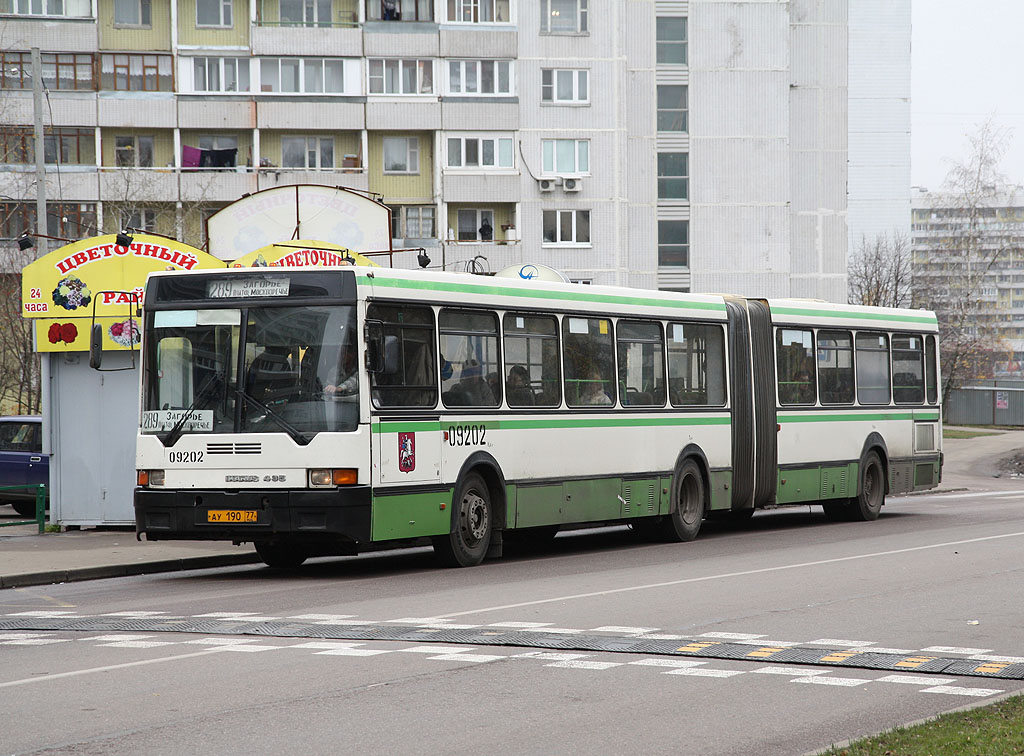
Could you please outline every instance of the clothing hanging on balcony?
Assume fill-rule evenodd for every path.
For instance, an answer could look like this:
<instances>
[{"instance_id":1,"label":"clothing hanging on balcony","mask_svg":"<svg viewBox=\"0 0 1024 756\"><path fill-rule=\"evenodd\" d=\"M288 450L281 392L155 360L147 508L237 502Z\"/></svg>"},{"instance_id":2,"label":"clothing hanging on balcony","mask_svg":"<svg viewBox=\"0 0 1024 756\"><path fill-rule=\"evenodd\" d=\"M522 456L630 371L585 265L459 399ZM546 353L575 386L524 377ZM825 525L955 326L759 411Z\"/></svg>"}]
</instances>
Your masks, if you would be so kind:
<instances>
[{"instance_id":1,"label":"clothing hanging on balcony","mask_svg":"<svg viewBox=\"0 0 1024 756\"><path fill-rule=\"evenodd\" d=\"M185 145L182 145L182 168L197 168L200 164L201 155L203 151L197 148Z\"/></svg>"},{"instance_id":2,"label":"clothing hanging on balcony","mask_svg":"<svg viewBox=\"0 0 1024 756\"><path fill-rule=\"evenodd\" d=\"M223 149L200 149L183 144L182 149L182 168L224 168L235 167L237 163L237 148Z\"/></svg>"}]
</instances>

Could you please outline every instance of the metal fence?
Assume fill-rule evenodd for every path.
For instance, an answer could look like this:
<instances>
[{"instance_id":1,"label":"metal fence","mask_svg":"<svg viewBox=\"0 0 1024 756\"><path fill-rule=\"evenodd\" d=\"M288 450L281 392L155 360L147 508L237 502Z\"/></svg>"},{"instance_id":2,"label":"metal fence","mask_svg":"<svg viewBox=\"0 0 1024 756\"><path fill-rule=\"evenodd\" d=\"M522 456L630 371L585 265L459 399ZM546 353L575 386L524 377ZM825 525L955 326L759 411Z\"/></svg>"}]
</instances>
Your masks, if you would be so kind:
<instances>
[{"instance_id":1,"label":"metal fence","mask_svg":"<svg viewBox=\"0 0 1024 756\"><path fill-rule=\"evenodd\" d=\"M952 391L945 406L945 423L953 425L979 425L1024 426L1024 380L981 380Z\"/></svg>"},{"instance_id":2,"label":"metal fence","mask_svg":"<svg viewBox=\"0 0 1024 756\"><path fill-rule=\"evenodd\" d=\"M0 527L9 526L33 524L34 523L38 525L38 533L42 535L45 531L46 521L46 490L47 486L43 484L23 486L4 486L0 487L0 499L3 499L3 492L15 490L26 492L35 492L35 518L30 520L24 520L4 521L0 522Z\"/></svg>"}]
</instances>

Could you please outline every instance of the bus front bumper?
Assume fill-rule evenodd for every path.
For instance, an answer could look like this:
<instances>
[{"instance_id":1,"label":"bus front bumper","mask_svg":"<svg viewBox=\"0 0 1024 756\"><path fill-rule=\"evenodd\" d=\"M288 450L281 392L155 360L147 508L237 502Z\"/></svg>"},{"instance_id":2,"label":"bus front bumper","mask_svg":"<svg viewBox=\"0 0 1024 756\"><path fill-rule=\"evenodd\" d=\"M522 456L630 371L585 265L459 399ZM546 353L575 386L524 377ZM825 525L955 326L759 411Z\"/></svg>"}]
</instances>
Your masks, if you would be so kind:
<instances>
[{"instance_id":1,"label":"bus front bumper","mask_svg":"<svg viewBox=\"0 0 1024 756\"><path fill-rule=\"evenodd\" d=\"M211 540L249 542L293 537L315 541L366 543L371 539L371 490L369 486L348 486L343 488L319 490L177 490L135 489L134 502L137 534L146 534L147 540Z\"/></svg>"}]
</instances>

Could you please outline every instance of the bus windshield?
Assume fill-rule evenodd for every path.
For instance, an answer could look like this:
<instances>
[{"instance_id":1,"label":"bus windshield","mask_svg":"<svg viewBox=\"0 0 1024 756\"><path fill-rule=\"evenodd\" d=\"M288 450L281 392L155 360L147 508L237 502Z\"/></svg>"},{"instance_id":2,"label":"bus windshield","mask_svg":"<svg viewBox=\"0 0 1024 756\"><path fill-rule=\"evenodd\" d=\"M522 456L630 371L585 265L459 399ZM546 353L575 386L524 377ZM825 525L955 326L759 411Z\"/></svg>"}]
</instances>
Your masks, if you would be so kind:
<instances>
[{"instance_id":1,"label":"bus windshield","mask_svg":"<svg viewBox=\"0 0 1024 756\"><path fill-rule=\"evenodd\" d=\"M353 431L358 423L359 387L355 308L346 306L256 307L241 309L189 309L153 312L147 325L142 423L142 433L165 434L164 442L173 445L180 433L287 433L303 444L320 431Z\"/></svg>"}]
</instances>

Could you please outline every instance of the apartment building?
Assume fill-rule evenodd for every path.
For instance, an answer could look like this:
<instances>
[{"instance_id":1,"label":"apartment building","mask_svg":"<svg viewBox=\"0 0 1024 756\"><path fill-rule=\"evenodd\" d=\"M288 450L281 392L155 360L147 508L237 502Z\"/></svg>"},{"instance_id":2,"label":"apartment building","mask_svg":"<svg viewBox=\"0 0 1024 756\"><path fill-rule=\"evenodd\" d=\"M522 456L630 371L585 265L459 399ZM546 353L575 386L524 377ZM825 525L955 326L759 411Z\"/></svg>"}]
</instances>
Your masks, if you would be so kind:
<instances>
[{"instance_id":1,"label":"apartment building","mask_svg":"<svg viewBox=\"0 0 1024 756\"><path fill-rule=\"evenodd\" d=\"M986 197L963 198L917 188L912 197L912 246L911 257L914 286L920 300L942 302L955 311L962 306L972 313L964 329L968 337L977 337L986 349L996 353L992 359L978 358L978 373L1003 377L1024 378L1024 187L1001 187Z\"/></svg>"},{"instance_id":2,"label":"apartment building","mask_svg":"<svg viewBox=\"0 0 1024 756\"><path fill-rule=\"evenodd\" d=\"M315 183L376 193L391 207L394 247L426 247L433 264L459 269L473 259L491 271L526 260L558 267L575 280L656 288L844 300L847 244L848 7L880 0L795 0L784 2L685 0L0 0L0 245L35 227L30 48L42 50L49 229L53 236L72 238L129 227L157 231L202 246L206 217L243 194L285 184ZM415 266L415 254L398 257L398 264Z\"/></svg>"}]
</instances>

